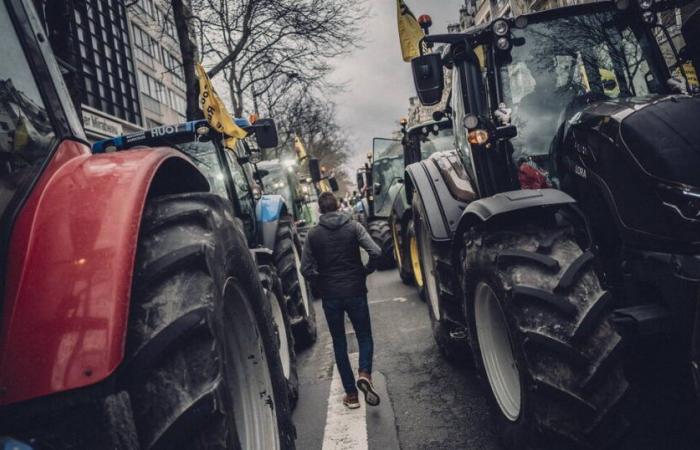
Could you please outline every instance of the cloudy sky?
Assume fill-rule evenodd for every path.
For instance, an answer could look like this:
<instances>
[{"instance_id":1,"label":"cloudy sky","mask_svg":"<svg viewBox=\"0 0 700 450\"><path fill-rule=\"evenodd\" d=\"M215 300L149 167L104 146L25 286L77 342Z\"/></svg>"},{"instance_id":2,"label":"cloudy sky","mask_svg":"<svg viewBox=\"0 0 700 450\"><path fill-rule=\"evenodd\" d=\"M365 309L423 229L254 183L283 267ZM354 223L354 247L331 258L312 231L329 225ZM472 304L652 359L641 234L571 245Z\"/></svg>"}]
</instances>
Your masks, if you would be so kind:
<instances>
[{"instance_id":1,"label":"cloudy sky","mask_svg":"<svg viewBox=\"0 0 700 450\"><path fill-rule=\"evenodd\" d=\"M336 69L332 77L333 82L344 82L346 86L345 90L334 97L338 107L340 125L344 127L349 135L353 156L350 165L351 173L362 163L364 156L371 148L373 137L389 137L394 130L398 129L398 120L407 114L408 98L414 94L410 64L402 61L398 37L395 0L366 0L371 8L371 15L363 27L365 36L363 47L354 51L351 55L342 58L335 63ZM459 20L459 9L464 0L407 0L408 6L417 17L422 14L429 14L434 21L430 32L435 34L446 32L447 25Z\"/></svg>"}]
</instances>

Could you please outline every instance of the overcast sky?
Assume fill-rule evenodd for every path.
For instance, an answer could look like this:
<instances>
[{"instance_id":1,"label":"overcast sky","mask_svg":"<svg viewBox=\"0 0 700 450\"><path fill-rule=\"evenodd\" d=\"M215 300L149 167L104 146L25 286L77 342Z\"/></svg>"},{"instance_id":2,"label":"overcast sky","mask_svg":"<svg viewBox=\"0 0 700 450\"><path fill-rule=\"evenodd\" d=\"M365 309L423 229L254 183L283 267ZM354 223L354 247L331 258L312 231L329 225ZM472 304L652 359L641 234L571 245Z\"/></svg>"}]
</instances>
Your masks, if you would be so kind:
<instances>
[{"instance_id":1,"label":"overcast sky","mask_svg":"<svg viewBox=\"0 0 700 450\"><path fill-rule=\"evenodd\" d=\"M335 62L336 69L332 76L333 82L346 82L345 91L334 96L338 109L340 125L345 128L349 136L353 155L349 165L352 173L362 163L364 156L371 148L373 137L390 137L392 132L398 129L398 119L407 115L408 98L414 94L410 64L402 61L398 37L395 0L366 0L371 8L371 15L363 27L365 37L363 47ZM459 9L464 0L406 0L407 4L416 17L422 14L429 14L433 20L432 34L446 32L447 25L459 21Z\"/></svg>"}]
</instances>

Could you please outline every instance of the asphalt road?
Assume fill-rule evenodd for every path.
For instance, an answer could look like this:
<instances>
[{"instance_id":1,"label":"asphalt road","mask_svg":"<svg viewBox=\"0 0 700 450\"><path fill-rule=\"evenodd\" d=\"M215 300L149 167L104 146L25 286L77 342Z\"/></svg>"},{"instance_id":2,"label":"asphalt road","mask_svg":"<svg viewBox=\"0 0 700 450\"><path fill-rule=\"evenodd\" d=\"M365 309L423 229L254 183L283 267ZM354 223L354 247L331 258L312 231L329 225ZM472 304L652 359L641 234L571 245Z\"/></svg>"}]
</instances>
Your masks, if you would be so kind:
<instances>
[{"instance_id":1,"label":"asphalt road","mask_svg":"<svg viewBox=\"0 0 700 450\"><path fill-rule=\"evenodd\" d=\"M374 375L375 385L383 399L379 408L368 407L348 412L338 407L342 394L334 369L331 341L319 301L315 303L319 328L319 339L315 345L299 354L300 400L293 417L297 430L297 448L306 450L419 449L500 449L483 383L471 368L452 366L442 358L432 338L426 304L421 301L413 288L402 284L396 270L374 273L368 278L369 298L375 344ZM628 436L617 448L621 450L661 450L700 449L700 422L694 401L683 386L667 385L662 375L644 376L669 366L662 358L648 359L629 368L640 378L636 382L639 399L633 407L638 417ZM350 354L358 350L349 321L346 325ZM356 364L356 355L350 359Z\"/></svg>"}]
</instances>

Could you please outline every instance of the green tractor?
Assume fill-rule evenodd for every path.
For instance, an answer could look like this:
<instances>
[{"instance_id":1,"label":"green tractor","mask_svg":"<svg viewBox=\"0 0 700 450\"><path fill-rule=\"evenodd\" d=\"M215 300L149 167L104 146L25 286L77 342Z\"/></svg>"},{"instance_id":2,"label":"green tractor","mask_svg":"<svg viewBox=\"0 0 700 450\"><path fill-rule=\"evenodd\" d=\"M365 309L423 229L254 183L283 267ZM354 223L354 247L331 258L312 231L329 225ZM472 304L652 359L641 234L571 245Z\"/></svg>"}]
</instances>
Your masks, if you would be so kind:
<instances>
[{"instance_id":1,"label":"green tractor","mask_svg":"<svg viewBox=\"0 0 700 450\"><path fill-rule=\"evenodd\" d=\"M267 193L281 195L287 205L288 210L292 212L295 222L299 238L303 247L303 242L309 229L318 222L319 214L316 191L311 177L300 176L297 171L297 163L293 161L281 161L277 159L258 162L256 165L258 174L263 186L263 190Z\"/></svg>"},{"instance_id":2,"label":"green tractor","mask_svg":"<svg viewBox=\"0 0 700 450\"><path fill-rule=\"evenodd\" d=\"M354 212L356 219L366 227L371 237L382 248L382 256L378 263L378 268L383 270L393 268L395 264L393 242L389 220L394 199L402 187L404 162L401 141L382 138L374 138L372 155L368 155L368 162L357 171L357 186L363 198L355 205Z\"/></svg>"},{"instance_id":3,"label":"green tractor","mask_svg":"<svg viewBox=\"0 0 700 450\"><path fill-rule=\"evenodd\" d=\"M446 71L452 79L449 105L444 112L452 119L455 151L438 152L406 168L405 190L412 210L433 335L441 352L449 358L471 360L483 378L505 448L609 448L615 446L634 418L626 400L645 391L629 389L636 372L624 370L628 356L648 356L651 342L684 367L686 377L700 379L700 315L697 308L700 295L700 99L692 81L689 59L698 54L698 11L683 29L687 48L679 52L670 38L664 40L683 77L673 78L656 37L670 34L657 19L671 4L652 0L621 0L589 3L494 20L460 33L424 36L424 46L444 44L440 53L423 54L411 61L416 90L423 105L437 105L443 98ZM653 388L688 384L679 378L670 379L658 363L644 369L667 378Z\"/></svg>"},{"instance_id":4,"label":"green tractor","mask_svg":"<svg viewBox=\"0 0 700 450\"><path fill-rule=\"evenodd\" d=\"M395 259L401 280L406 284L414 284L418 290L421 299L425 301L425 284L420 262L420 252L416 236L411 205L408 201L403 180L400 181L398 191L394 198L389 220L393 241ZM416 125L406 129L404 120L402 120L404 138L402 138L404 166L427 159L434 153L454 149L454 140L451 120L447 119L441 114L435 114L439 119Z\"/></svg>"}]
</instances>

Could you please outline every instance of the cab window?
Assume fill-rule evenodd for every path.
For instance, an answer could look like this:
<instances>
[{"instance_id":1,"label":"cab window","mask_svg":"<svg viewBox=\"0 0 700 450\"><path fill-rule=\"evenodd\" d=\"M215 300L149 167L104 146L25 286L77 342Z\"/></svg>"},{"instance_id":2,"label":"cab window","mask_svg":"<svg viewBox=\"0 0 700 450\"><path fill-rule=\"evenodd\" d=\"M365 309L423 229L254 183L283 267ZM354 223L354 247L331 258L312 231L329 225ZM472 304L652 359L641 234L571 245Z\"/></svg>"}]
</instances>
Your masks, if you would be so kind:
<instances>
[{"instance_id":1,"label":"cab window","mask_svg":"<svg viewBox=\"0 0 700 450\"><path fill-rule=\"evenodd\" d=\"M50 154L51 150L54 146L56 133L48 114L46 105L41 95L15 28L11 20L6 5L0 1L0 38L2 42L0 49L0 129L0 216L4 214L13 198L23 186L27 186L35 177Z\"/></svg>"}]
</instances>

